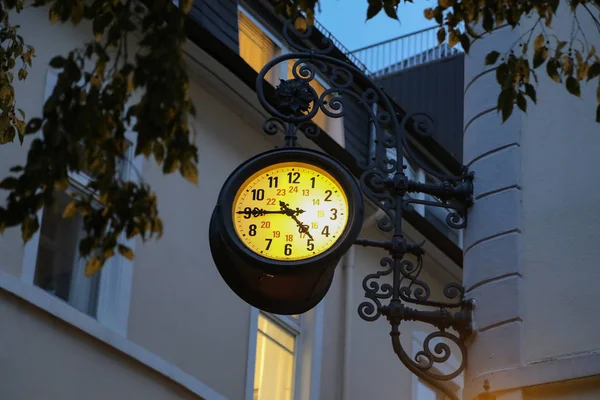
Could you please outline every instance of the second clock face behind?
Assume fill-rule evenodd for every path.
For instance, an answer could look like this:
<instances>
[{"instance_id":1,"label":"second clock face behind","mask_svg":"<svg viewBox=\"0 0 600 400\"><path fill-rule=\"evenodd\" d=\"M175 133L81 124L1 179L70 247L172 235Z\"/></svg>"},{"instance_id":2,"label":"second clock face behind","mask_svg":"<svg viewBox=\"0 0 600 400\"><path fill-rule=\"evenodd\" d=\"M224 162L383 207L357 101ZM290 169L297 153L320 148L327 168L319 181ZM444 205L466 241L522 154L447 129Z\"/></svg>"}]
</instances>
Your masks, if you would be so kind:
<instances>
[{"instance_id":1,"label":"second clock face behind","mask_svg":"<svg viewBox=\"0 0 600 400\"><path fill-rule=\"evenodd\" d=\"M321 168L304 162L285 162L272 165L255 173L242 184L234 198L232 214L236 234L245 246L255 253L268 259L290 261L307 259L323 253L336 244L346 227L348 219L348 200L343 188L335 178Z\"/></svg>"}]
</instances>

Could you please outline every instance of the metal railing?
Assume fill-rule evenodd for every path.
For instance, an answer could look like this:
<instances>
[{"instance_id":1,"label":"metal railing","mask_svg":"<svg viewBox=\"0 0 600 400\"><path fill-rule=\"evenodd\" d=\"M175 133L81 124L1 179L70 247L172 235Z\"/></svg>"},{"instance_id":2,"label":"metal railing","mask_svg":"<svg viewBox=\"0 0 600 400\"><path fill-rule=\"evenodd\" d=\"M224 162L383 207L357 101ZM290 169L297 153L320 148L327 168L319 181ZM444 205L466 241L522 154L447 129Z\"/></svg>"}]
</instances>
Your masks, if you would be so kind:
<instances>
[{"instance_id":1,"label":"metal railing","mask_svg":"<svg viewBox=\"0 0 600 400\"><path fill-rule=\"evenodd\" d=\"M401 70L428 62L452 56L461 52L457 47L449 48L447 44L438 45L437 34L439 27L435 26L392 39L354 50L352 53L366 67L366 71L370 71L371 76L377 77L397 72Z\"/></svg>"},{"instance_id":2,"label":"metal railing","mask_svg":"<svg viewBox=\"0 0 600 400\"><path fill-rule=\"evenodd\" d=\"M341 51L351 62L363 72L368 75L372 75L372 73L362 61L351 51L347 48L328 30L317 20L315 18L314 24L315 28L319 31L326 37L331 40L335 47Z\"/></svg>"}]
</instances>

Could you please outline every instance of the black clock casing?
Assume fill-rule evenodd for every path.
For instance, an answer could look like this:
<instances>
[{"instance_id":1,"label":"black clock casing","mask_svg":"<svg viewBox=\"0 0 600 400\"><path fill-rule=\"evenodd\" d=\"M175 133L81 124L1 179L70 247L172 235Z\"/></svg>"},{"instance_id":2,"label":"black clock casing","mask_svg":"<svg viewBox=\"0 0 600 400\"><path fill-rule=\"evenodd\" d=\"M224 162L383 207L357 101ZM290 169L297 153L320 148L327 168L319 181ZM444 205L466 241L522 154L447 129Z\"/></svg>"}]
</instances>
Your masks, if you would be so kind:
<instances>
[{"instance_id":1,"label":"black clock casing","mask_svg":"<svg viewBox=\"0 0 600 400\"><path fill-rule=\"evenodd\" d=\"M326 154L314 150L301 148L287 148L271 150L257 155L238 166L228 178L222 188L210 222L209 237L212 256L219 272L227 284L238 296L251 305L263 310L279 314L299 314L312 308L320 302L330 287L335 269L341 258L355 242L362 227L363 207L362 196L357 183L352 174L339 162ZM271 165L291 161L301 162L314 165L327 171L338 181L345 193L348 200L348 219L344 231L333 245L321 254L301 260L286 261L270 259L257 254L243 244L234 229L232 213L234 198L240 186L253 174Z\"/></svg>"}]
</instances>

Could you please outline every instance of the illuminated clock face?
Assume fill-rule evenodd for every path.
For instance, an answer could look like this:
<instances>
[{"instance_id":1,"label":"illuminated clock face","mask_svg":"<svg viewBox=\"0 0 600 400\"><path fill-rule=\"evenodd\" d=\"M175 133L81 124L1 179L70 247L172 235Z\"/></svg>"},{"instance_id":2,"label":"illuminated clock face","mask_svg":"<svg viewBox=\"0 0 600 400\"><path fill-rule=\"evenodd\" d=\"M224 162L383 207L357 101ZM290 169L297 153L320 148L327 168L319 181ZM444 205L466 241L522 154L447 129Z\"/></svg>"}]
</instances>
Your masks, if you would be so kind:
<instances>
[{"instance_id":1,"label":"illuminated clock face","mask_svg":"<svg viewBox=\"0 0 600 400\"><path fill-rule=\"evenodd\" d=\"M285 162L272 165L255 173L243 183L236 194L233 204L233 220L236 233L246 247L257 254L269 259L289 261L307 259L323 253L330 248L338 241L345 229L348 219L348 202L345 192L337 180L325 170L307 163L297 162Z\"/></svg>"}]
</instances>

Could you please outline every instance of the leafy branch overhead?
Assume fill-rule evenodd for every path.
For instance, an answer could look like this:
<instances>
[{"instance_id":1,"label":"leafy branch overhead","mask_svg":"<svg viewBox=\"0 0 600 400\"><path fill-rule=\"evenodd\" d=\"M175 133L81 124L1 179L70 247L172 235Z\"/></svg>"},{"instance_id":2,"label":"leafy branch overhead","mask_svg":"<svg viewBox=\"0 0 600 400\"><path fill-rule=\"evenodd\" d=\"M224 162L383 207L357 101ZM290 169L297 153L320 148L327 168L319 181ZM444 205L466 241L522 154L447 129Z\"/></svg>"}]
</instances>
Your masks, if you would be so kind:
<instances>
[{"instance_id":1,"label":"leafy branch overhead","mask_svg":"<svg viewBox=\"0 0 600 400\"><path fill-rule=\"evenodd\" d=\"M485 64L494 66L500 90L498 95L497 110L501 112L503 121L509 118L513 111L515 105L525 113L527 109L527 96L535 104L538 78L537 74L545 64L545 73L557 83L563 84L570 94L581 97L581 82L597 81L597 96L596 121L600 124L600 60L593 45L586 36L586 30L582 27L584 19L591 24L595 34L600 32L600 0L524 0L484 1L464 0L437 0L437 6L426 9L423 13L427 19L436 21L440 26L437 35L439 45L447 41L450 48L460 44L467 53L472 43L487 34L493 33L496 29L506 26L521 29L522 35L510 48L491 51L485 58ZM572 28L568 37L560 38L551 32L553 20L560 8L561 13L571 12ZM391 7L393 2L380 0L368 0L367 20L371 18L387 7Z\"/></svg>"},{"instance_id":2,"label":"leafy branch overhead","mask_svg":"<svg viewBox=\"0 0 600 400\"><path fill-rule=\"evenodd\" d=\"M20 226L24 242L28 241L40 227L38 213L42 207L52 204L58 191L67 191L72 173L82 173L89 177L89 183L83 191L73 193L73 200L62 213L65 218L82 215L85 235L79 245L80 253L88 259L87 272L92 274L117 252L131 260L134 256L133 251L118 241L121 237L146 239L163 234L162 222L158 215L156 195L147 183L126 180L121 170L132 154L151 158L168 174L177 171L191 183L198 183L198 151L193 143L188 120L196 112L189 96L189 81L184 62L185 20L193 0L179 0L179 8L170 0L71 0L32 0L26 7L45 8L52 23L77 25L87 20L91 29L89 42L51 60L49 65L59 72L56 86L44 105L41 116L28 119L16 103L14 84L19 80L26 80L36 52L19 33L20 27L12 24L9 17L26 9L24 0L1 0L0 8L0 144L12 143L17 137L22 145L26 135L32 135L25 165L13 166L9 176L0 181L0 188L8 192L6 204L0 208L0 232L7 228ZM497 49L486 56L485 63L494 67L500 88L497 107L505 121L516 106L526 112L528 99L536 103L537 74L541 70L576 96L581 96L581 83L600 79L600 62L594 46L590 44L580 23L582 17L591 20L595 29L600 32L598 17L600 0L504 0L500 1L438 0L435 6L425 10L425 17L439 23L438 40L468 50L474 41L502 26L530 26L510 49ZM279 14L296 21L302 17L300 25L313 23L318 0L269 0ZM382 12L390 18L398 19L399 0L365 0L366 16L369 20ZM548 32L560 5L572 13L573 28L569 37L559 38ZM133 131L136 136L134 149L127 138ZM595 119L600 123L600 105ZM483 33L476 32L475 26L483 28ZM596 94L600 104L600 84Z\"/></svg>"},{"instance_id":3,"label":"leafy branch overhead","mask_svg":"<svg viewBox=\"0 0 600 400\"><path fill-rule=\"evenodd\" d=\"M158 215L156 196L147 184L125 180L121 173L130 153L154 158L166 174L178 171L193 184L197 182L197 149L192 142L188 118L196 112L189 96L189 82L184 63L182 47L186 39L184 28L185 13L191 5L191 0L181 1L179 9L168 0L159 0L142 4L135 0L117 1L66 2L57 0L37 0L30 7L48 7L50 22L77 24L84 20L90 20L94 39L64 56L58 55L50 61L50 66L59 71L57 84L44 106L41 118L32 118L25 125L23 112L14 107L13 70L19 67L18 78L25 79L35 53L17 33L18 27L10 24L8 11L19 12L23 11L23 2L5 1L0 5L2 50L4 67L0 73L0 137L3 143L11 142L17 133L22 142L24 135L34 135L25 165L12 167L10 176L0 181L0 188L9 191L6 206L0 209L0 230L21 225L23 241L28 241L39 228L38 210L52 203L57 192L67 190L71 173L83 173L91 178L85 190L73 193L73 200L64 211L64 218L82 214L85 235L79 246L81 255L88 258L87 273L95 273L116 251L128 258L134 258L133 252L118 241L122 234L130 239L138 235L143 239L162 234L162 223ZM137 133L136 147L132 150L125 134L131 130ZM142 38L132 45L134 31Z\"/></svg>"}]
</instances>

